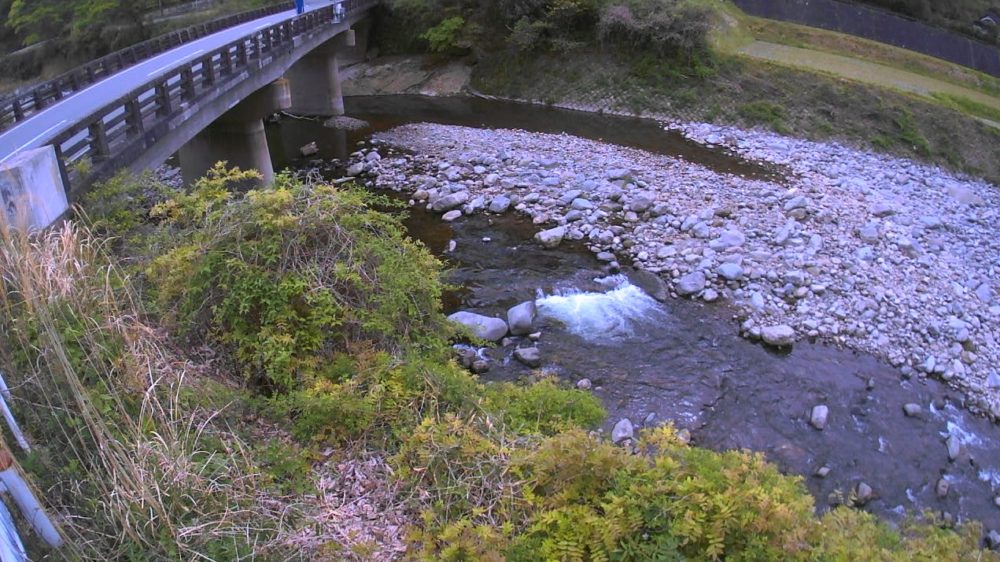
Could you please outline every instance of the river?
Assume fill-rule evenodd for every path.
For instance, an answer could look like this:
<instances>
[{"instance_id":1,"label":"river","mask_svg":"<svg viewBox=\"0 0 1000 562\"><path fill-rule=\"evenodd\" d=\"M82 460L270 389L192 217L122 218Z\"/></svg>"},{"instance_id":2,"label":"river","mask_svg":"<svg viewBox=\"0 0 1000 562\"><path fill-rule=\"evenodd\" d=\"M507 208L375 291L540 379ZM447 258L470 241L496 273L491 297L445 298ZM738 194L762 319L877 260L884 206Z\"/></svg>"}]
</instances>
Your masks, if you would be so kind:
<instances>
[{"instance_id":1,"label":"river","mask_svg":"<svg viewBox=\"0 0 1000 562\"><path fill-rule=\"evenodd\" d=\"M413 236L422 240L452 267L449 281L461 288L445 302L449 312L459 309L500 316L509 307L534 298L539 308L543 368L572 383L587 377L609 411L606 432L622 417L637 424L671 422L690 431L693 444L717 450L739 448L762 452L786 473L802 475L821 512L865 482L876 495L864 508L894 521L922 509L983 522L987 529L1000 529L1000 507L993 502L1000 489L1000 435L996 426L964 409L962 394L930 379L900 377L898 370L870 356L809 342L798 342L790 352L779 353L739 337L733 309L723 302L708 304L685 300L656 301L630 283L627 276L614 275L581 244L565 243L556 250L545 250L531 239L540 228L516 214L465 217L453 223L442 223L438 217L414 208L407 223ZM286 119L267 128L275 168L308 166L310 159L343 158L371 133L414 121L568 134L679 157L721 172L772 179L784 173L691 142L651 121L475 99L394 97L347 99L348 115L370 122L371 127L351 133L326 129L318 122ZM484 352L492 359L485 380L515 380L531 376L532 371L512 358L516 342ZM819 403L829 406L829 423L821 432L809 425L810 409ZM949 462L945 441L951 435L963 446L960 456ZM320 152L307 160L299 155L299 147L315 140ZM920 404L920 415L904 416L904 404ZM948 482L945 497L938 496L941 480Z\"/></svg>"}]
</instances>

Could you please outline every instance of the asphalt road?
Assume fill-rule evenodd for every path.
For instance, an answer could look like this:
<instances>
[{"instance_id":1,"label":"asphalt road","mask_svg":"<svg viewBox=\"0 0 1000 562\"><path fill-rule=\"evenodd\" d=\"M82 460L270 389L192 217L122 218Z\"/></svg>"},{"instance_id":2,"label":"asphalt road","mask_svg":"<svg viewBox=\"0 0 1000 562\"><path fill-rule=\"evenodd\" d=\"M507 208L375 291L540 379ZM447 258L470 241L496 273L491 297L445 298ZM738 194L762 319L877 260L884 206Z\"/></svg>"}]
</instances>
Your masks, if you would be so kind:
<instances>
[{"instance_id":1,"label":"asphalt road","mask_svg":"<svg viewBox=\"0 0 1000 562\"><path fill-rule=\"evenodd\" d=\"M15 126L0 134L0 162L5 161L20 151L43 146L52 138L73 125L77 119L97 111L111 100L115 100L158 76L166 74L200 55L264 28L292 18L296 15L294 9L240 25L180 46L124 70L63 99ZM331 0L306 0L306 10L312 10L331 4Z\"/></svg>"}]
</instances>

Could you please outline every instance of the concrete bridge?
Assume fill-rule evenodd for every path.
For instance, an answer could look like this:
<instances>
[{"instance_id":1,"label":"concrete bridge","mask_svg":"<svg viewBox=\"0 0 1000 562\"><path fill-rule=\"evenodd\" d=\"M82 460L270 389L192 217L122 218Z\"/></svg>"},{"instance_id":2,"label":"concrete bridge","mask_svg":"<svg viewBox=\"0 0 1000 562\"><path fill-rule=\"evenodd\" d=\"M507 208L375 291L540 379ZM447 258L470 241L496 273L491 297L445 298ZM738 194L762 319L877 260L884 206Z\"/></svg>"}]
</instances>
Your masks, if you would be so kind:
<instances>
[{"instance_id":1,"label":"concrete bridge","mask_svg":"<svg viewBox=\"0 0 1000 562\"><path fill-rule=\"evenodd\" d=\"M284 109L308 115L342 115L344 110L338 71L343 59L363 56L369 28L368 13L379 0L310 1L304 14L298 15L288 4L185 30L151 45L120 51L25 93L0 100L0 196L9 220L31 227L45 227L65 212L68 202L93 183L124 169L139 171L158 166L178 151L186 177L197 177L218 160L260 171L267 182L274 176L263 126L263 117Z\"/></svg>"}]
</instances>

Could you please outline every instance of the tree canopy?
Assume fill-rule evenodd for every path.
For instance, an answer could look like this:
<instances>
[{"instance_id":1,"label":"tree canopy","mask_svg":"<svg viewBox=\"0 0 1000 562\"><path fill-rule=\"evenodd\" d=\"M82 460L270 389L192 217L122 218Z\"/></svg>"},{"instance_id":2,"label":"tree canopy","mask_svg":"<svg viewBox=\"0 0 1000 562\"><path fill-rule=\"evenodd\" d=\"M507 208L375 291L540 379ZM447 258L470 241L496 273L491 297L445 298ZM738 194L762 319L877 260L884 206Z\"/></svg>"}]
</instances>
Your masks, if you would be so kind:
<instances>
[{"instance_id":1,"label":"tree canopy","mask_svg":"<svg viewBox=\"0 0 1000 562\"><path fill-rule=\"evenodd\" d=\"M94 54L114 49L144 37L143 14L151 7L149 2L134 2L127 0L13 0L10 4L6 25L28 44L48 39L63 39L74 49Z\"/></svg>"}]
</instances>

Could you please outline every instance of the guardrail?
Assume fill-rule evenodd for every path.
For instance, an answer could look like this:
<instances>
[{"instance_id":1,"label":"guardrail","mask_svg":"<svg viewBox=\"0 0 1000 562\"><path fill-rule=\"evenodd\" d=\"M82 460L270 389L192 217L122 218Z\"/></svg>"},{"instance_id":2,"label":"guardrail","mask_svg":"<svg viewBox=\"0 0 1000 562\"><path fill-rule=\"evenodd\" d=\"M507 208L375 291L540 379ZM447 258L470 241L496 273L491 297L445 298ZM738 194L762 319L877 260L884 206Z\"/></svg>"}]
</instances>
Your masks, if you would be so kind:
<instances>
[{"instance_id":1,"label":"guardrail","mask_svg":"<svg viewBox=\"0 0 1000 562\"><path fill-rule=\"evenodd\" d=\"M214 91L226 91L229 86L263 70L273 57L293 50L297 39L304 38L329 25L339 23L378 4L380 0L345 0L337 4L320 8L261 30L214 50L140 86L125 96L99 109L48 141L54 146L64 169L70 171L65 178L68 193L112 172L124 158L132 158L154 144L169 131L170 122L192 104ZM81 177L71 164L88 160L91 166L86 178Z\"/></svg>"},{"instance_id":2,"label":"guardrail","mask_svg":"<svg viewBox=\"0 0 1000 562\"><path fill-rule=\"evenodd\" d=\"M292 1L225 17L165 34L112 53L63 74L53 79L35 86L28 91L0 97L0 132L29 117L46 106L137 63L141 62L180 45L241 24L294 8Z\"/></svg>"}]
</instances>

